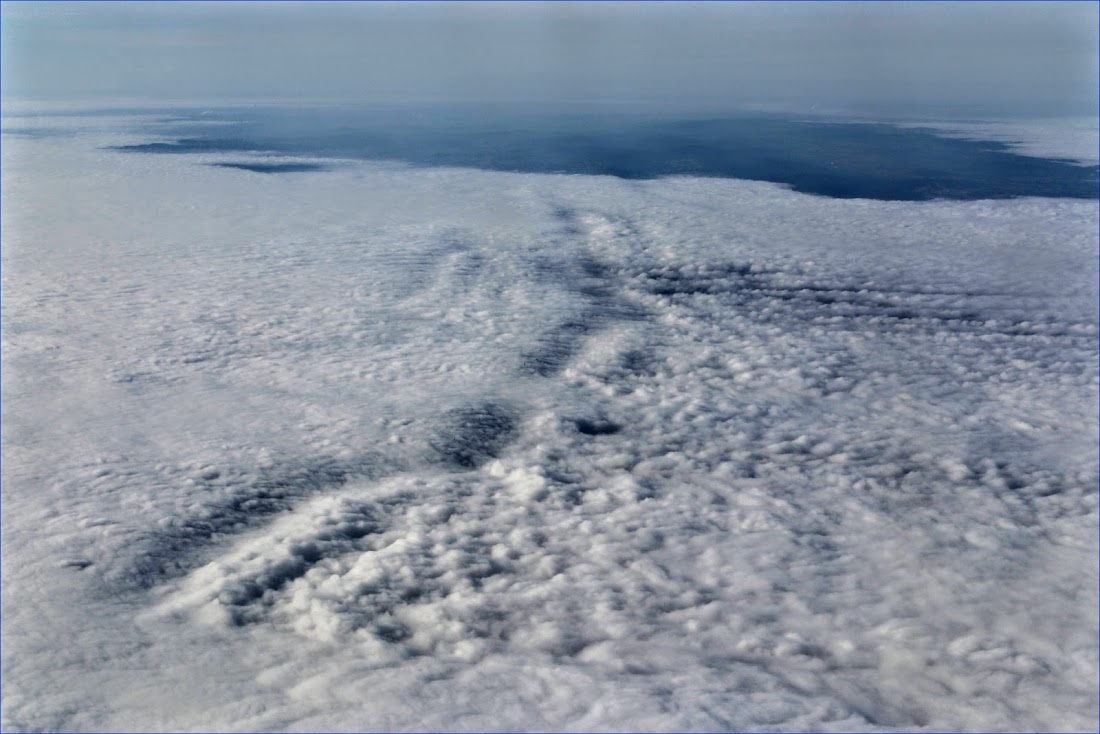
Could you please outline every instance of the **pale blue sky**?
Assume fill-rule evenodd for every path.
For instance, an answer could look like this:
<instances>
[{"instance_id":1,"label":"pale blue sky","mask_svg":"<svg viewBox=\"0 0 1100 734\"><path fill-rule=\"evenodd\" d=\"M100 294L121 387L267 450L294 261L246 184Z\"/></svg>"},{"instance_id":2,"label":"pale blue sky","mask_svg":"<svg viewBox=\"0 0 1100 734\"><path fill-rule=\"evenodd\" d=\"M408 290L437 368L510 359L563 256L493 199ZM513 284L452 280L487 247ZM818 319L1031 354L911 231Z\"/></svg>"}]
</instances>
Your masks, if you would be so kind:
<instances>
[{"instance_id":1,"label":"pale blue sky","mask_svg":"<svg viewBox=\"0 0 1100 734\"><path fill-rule=\"evenodd\" d=\"M618 101L689 108L751 105L795 109L936 110L946 108L1020 114L1095 114L1097 105L1097 2L987 3L377 3L100 3L6 2L2 3L2 90L5 98L82 99L126 97L156 99L327 98L352 101L449 100Z\"/></svg>"}]
</instances>

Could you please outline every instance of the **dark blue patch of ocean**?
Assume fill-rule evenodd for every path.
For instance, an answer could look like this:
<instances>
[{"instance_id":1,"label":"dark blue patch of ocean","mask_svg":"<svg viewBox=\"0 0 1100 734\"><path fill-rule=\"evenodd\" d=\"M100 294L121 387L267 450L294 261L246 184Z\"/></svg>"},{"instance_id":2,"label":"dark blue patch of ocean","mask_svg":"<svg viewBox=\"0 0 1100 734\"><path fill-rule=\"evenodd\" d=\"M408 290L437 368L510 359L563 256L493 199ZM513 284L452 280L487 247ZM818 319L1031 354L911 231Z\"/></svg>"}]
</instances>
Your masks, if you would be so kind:
<instances>
[{"instance_id":1,"label":"dark blue patch of ocean","mask_svg":"<svg viewBox=\"0 0 1100 734\"><path fill-rule=\"evenodd\" d=\"M392 160L419 166L453 166L502 171L607 175L632 180L678 175L751 179L785 184L797 191L830 197L905 200L1010 198L1024 196L1098 198L1098 167L1014 154L1002 143L945 138L928 130L875 123L806 119L774 114L739 114L690 119L626 113L531 112L465 108L393 108L325 107L309 109L258 107L174 112L158 124L158 136L168 135L173 141L121 146L117 149L138 153L264 153L282 156ZM229 160L220 164L268 174L318 170L318 164L260 164Z\"/></svg>"}]
</instances>

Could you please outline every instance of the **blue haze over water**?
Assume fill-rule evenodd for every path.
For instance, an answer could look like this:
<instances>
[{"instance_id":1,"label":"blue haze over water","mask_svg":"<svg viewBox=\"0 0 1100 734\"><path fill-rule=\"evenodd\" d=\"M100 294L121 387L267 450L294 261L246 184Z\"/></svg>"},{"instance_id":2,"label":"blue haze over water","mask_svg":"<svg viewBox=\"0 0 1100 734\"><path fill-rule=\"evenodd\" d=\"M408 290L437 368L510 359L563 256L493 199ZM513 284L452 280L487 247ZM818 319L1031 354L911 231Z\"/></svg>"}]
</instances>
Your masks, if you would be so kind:
<instances>
[{"instance_id":1,"label":"blue haze over water","mask_svg":"<svg viewBox=\"0 0 1100 734\"><path fill-rule=\"evenodd\" d=\"M1014 154L1003 143L946 138L927 129L903 128L890 124L803 118L779 114L745 113L693 118L635 114L623 110L609 113L509 109L504 111L467 107L318 108L256 107L174 111L157 126L158 141L118 147L133 153L224 153L228 159L214 164L263 173L291 173L321 169L331 164L234 159L233 155L249 153L327 159L391 160L418 166L450 166L502 171L607 175L631 180L680 175L753 179L784 184L799 192L832 197L904 200L1012 198L1022 196L1098 198L1098 167Z\"/></svg>"}]
</instances>

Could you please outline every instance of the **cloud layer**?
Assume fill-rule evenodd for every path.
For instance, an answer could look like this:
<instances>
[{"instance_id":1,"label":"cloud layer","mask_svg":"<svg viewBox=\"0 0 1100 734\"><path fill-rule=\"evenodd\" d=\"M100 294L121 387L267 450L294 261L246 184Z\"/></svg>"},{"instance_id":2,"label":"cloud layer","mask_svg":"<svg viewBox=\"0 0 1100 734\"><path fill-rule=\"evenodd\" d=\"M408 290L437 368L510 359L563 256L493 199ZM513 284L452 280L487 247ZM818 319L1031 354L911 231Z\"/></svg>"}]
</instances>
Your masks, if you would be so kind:
<instances>
[{"instance_id":1,"label":"cloud layer","mask_svg":"<svg viewBox=\"0 0 1100 734\"><path fill-rule=\"evenodd\" d=\"M102 149L129 138L103 130L56 137L4 141L4 726L13 729L834 729L1082 729L1096 727L1097 203L1078 199L908 203L823 199L756 182L704 179L640 181L363 164L283 176L207 166L216 156L132 156Z\"/></svg>"}]
</instances>

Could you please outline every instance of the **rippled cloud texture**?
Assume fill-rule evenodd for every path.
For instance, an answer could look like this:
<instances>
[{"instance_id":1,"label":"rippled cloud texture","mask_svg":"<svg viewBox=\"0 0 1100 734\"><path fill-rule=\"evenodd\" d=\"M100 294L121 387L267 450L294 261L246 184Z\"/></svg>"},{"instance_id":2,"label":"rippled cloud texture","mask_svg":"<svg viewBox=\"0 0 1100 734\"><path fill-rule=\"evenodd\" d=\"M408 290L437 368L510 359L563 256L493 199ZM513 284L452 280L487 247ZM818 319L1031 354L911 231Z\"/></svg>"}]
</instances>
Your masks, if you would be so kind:
<instances>
[{"instance_id":1,"label":"rippled cloud texture","mask_svg":"<svg viewBox=\"0 0 1100 734\"><path fill-rule=\"evenodd\" d=\"M6 729L396 730L1092 729L1096 723L1097 203L1086 199L902 202L829 199L741 180L526 174L368 162L278 174L206 165L224 160L217 152L167 156L108 150L136 138L113 119L63 117L56 135L26 136L4 142L4 723ZM289 161L254 154L254 165Z\"/></svg>"},{"instance_id":2,"label":"rippled cloud texture","mask_svg":"<svg viewBox=\"0 0 1100 734\"><path fill-rule=\"evenodd\" d=\"M548 731L1097 730L1098 240L1095 4L598 4L49 4L3 5L2 271L2 728L6 731ZM830 108L861 114L806 119Z\"/></svg>"}]
</instances>

